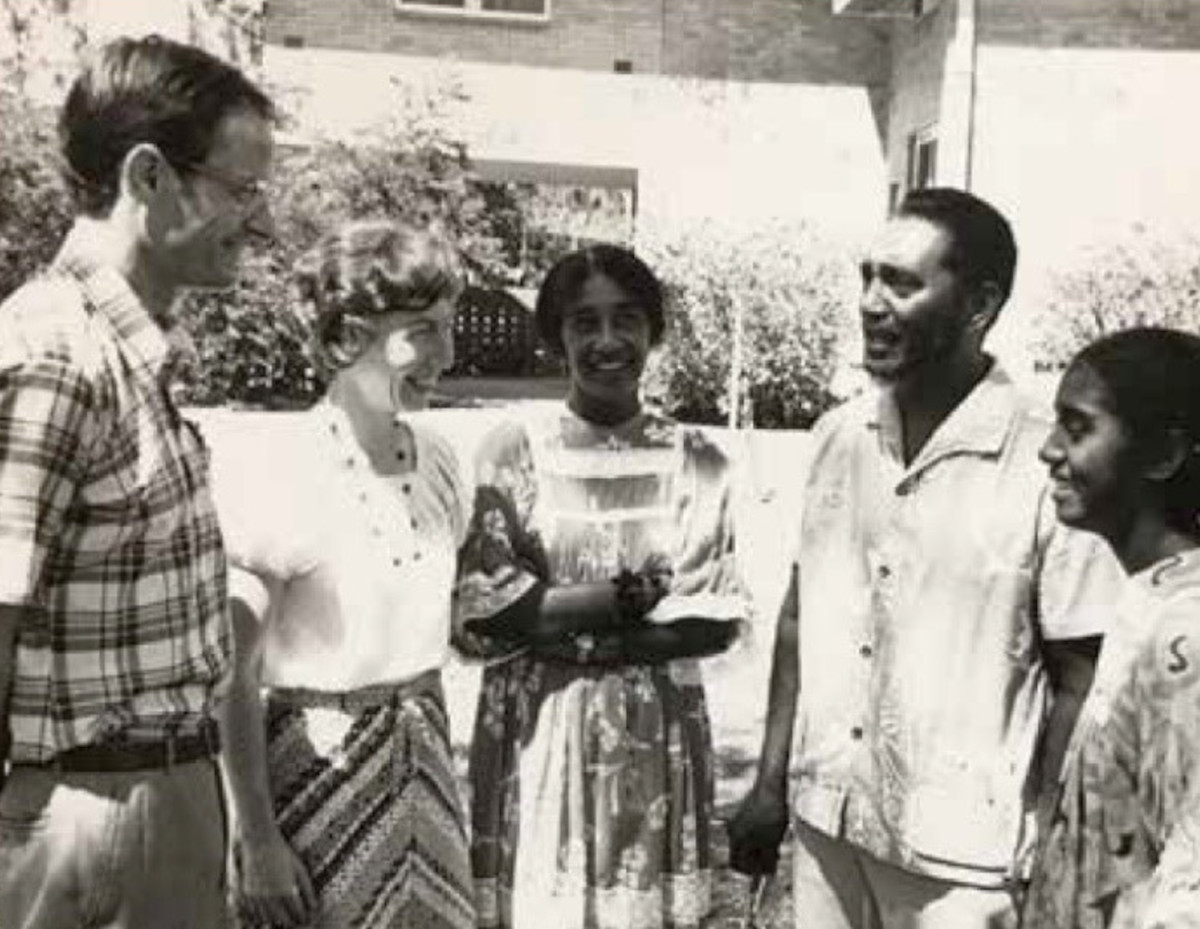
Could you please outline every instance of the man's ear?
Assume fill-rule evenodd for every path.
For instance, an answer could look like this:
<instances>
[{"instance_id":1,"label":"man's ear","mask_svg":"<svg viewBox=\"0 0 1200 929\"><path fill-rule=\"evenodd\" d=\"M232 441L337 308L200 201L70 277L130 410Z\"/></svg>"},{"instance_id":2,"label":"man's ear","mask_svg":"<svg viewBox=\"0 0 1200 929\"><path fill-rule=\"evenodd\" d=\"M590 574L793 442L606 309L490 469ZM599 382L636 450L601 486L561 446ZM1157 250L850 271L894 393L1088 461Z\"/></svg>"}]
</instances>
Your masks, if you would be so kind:
<instances>
[{"instance_id":1,"label":"man's ear","mask_svg":"<svg viewBox=\"0 0 1200 929\"><path fill-rule=\"evenodd\" d=\"M161 190L162 186L166 181L167 165L160 151L155 145L148 143L140 143L129 150L122 161L120 177L120 191L142 204L149 203Z\"/></svg>"},{"instance_id":2,"label":"man's ear","mask_svg":"<svg viewBox=\"0 0 1200 929\"><path fill-rule=\"evenodd\" d=\"M1167 481L1180 471L1193 451L1193 442L1184 430L1174 428L1168 430L1156 449L1147 451L1148 460L1143 473L1147 479L1157 481Z\"/></svg>"},{"instance_id":3,"label":"man's ear","mask_svg":"<svg viewBox=\"0 0 1200 929\"><path fill-rule=\"evenodd\" d=\"M994 323L1005 299L1000 287L995 281L985 280L971 289L969 299L970 318L968 322L968 328L977 335L981 342Z\"/></svg>"}]
</instances>

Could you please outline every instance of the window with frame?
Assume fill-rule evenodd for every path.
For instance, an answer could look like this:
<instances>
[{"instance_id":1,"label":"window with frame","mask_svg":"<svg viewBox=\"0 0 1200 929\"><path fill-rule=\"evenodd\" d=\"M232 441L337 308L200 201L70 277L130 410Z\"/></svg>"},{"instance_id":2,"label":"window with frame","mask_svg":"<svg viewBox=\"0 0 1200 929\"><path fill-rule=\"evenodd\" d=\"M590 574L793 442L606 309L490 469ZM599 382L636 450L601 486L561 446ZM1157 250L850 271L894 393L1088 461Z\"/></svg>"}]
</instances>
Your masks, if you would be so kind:
<instances>
[{"instance_id":1,"label":"window with frame","mask_svg":"<svg viewBox=\"0 0 1200 929\"><path fill-rule=\"evenodd\" d=\"M932 186L936 183L937 147L936 125L929 125L909 135L907 177L907 189L913 190Z\"/></svg>"},{"instance_id":2,"label":"window with frame","mask_svg":"<svg viewBox=\"0 0 1200 929\"><path fill-rule=\"evenodd\" d=\"M550 10L550 0L393 0L396 10L417 12L426 11L460 13L467 16L475 16L510 18L549 19Z\"/></svg>"}]
</instances>

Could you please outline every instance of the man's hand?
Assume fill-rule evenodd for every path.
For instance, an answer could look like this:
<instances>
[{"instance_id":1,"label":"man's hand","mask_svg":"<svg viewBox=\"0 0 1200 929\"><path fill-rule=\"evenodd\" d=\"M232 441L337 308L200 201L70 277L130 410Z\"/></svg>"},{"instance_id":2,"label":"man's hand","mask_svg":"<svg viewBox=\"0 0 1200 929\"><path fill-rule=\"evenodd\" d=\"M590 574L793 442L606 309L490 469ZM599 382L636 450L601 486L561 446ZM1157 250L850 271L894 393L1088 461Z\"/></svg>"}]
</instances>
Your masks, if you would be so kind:
<instances>
[{"instance_id":1,"label":"man's hand","mask_svg":"<svg viewBox=\"0 0 1200 929\"><path fill-rule=\"evenodd\" d=\"M730 846L730 865L735 871L750 875L774 873L780 856L780 846L788 828L789 821L786 797L777 791L756 785L744 799L727 826Z\"/></svg>"},{"instance_id":2,"label":"man's hand","mask_svg":"<svg viewBox=\"0 0 1200 929\"><path fill-rule=\"evenodd\" d=\"M302 926L309 922L317 910L318 900L305 866L277 829L272 835L261 840L250 841L239 837L234 840L234 861L231 869L235 901L238 909L253 926Z\"/></svg>"}]
</instances>

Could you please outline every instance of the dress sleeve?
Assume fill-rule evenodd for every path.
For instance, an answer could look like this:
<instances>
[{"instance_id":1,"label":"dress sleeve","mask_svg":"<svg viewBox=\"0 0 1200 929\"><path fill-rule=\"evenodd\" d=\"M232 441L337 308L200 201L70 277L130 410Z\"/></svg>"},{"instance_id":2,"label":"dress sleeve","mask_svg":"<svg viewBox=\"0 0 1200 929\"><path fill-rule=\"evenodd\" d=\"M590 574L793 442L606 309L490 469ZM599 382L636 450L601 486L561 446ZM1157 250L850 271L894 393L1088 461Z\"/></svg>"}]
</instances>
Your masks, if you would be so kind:
<instances>
[{"instance_id":1,"label":"dress sleeve","mask_svg":"<svg viewBox=\"0 0 1200 929\"><path fill-rule=\"evenodd\" d=\"M549 583L549 563L542 540L531 523L537 494L536 479L527 432L517 424L503 424L485 438L476 456L474 501L459 558L459 571L454 600L454 644L465 657L485 660L503 657L517 650L516 644L486 634L481 628L489 617L495 616L525 596L538 582Z\"/></svg>"},{"instance_id":2,"label":"dress sleeve","mask_svg":"<svg viewBox=\"0 0 1200 929\"><path fill-rule=\"evenodd\" d=\"M673 563L674 573L669 592L647 617L650 621L667 622L685 616L742 622L750 619L751 602L738 566L733 492L730 462L725 453L698 429L688 429L682 436L684 458L683 475L685 489L678 501L679 540Z\"/></svg>"},{"instance_id":3,"label":"dress sleeve","mask_svg":"<svg viewBox=\"0 0 1200 929\"><path fill-rule=\"evenodd\" d=\"M271 591L299 572L297 548L304 534L298 531L297 518L306 510L289 502L306 461L288 434L293 422L271 422L264 417L285 417L297 414L222 413L220 419L204 422L205 437L212 450L212 492L223 532L230 569L230 594L244 600L260 618L265 617Z\"/></svg>"},{"instance_id":4,"label":"dress sleeve","mask_svg":"<svg viewBox=\"0 0 1200 929\"><path fill-rule=\"evenodd\" d=\"M1100 861L1097 893L1121 894L1124 907L1145 910L1136 925L1188 925L1165 918L1183 901L1190 900L1194 911L1200 899L1200 783L1194 774L1200 761L1200 636L1196 632L1198 602L1185 600L1168 603L1152 620L1156 629L1141 649L1125 685L1114 695L1112 711L1102 731L1109 775L1102 807L1108 856ZM1160 912L1159 922L1148 919L1152 910Z\"/></svg>"},{"instance_id":5,"label":"dress sleeve","mask_svg":"<svg viewBox=\"0 0 1200 929\"><path fill-rule=\"evenodd\" d=\"M1200 617L1200 600L1192 596L1172 600L1157 623L1158 632L1148 643L1135 667L1140 724L1146 744L1141 765L1140 799L1149 825L1149 841L1158 861L1141 897L1145 908L1138 925L1150 927L1200 926L1200 778L1196 777L1200 759L1200 635L1196 622Z\"/></svg>"},{"instance_id":6,"label":"dress sleeve","mask_svg":"<svg viewBox=\"0 0 1200 929\"><path fill-rule=\"evenodd\" d=\"M458 457L448 439L432 427L422 424L419 428L420 441L425 452L422 467L427 468L428 480L435 504L448 525L453 536L456 548L463 545L470 516L470 503Z\"/></svg>"},{"instance_id":7,"label":"dress sleeve","mask_svg":"<svg viewBox=\"0 0 1200 929\"><path fill-rule=\"evenodd\" d=\"M1095 534L1070 529L1058 523L1048 494L1043 494L1039 514L1040 538L1038 542L1040 557L1037 585L1038 618L1042 634L1046 640L1065 640L1103 635L1107 630L1110 616L1123 591L1127 576L1106 542Z\"/></svg>"}]
</instances>

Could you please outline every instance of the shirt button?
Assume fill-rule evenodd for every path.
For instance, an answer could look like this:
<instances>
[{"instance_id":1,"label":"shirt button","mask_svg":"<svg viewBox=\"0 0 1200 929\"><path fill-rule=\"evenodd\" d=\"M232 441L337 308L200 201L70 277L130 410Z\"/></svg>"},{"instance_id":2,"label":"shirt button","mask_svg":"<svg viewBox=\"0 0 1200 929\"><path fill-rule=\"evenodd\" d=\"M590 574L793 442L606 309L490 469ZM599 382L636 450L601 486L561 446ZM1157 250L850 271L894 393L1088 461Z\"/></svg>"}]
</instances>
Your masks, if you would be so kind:
<instances>
[{"instance_id":1,"label":"shirt button","mask_svg":"<svg viewBox=\"0 0 1200 929\"><path fill-rule=\"evenodd\" d=\"M862 727L858 726L851 727L850 734L853 740L862 740L864 733Z\"/></svg>"},{"instance_id":2,"label":"shirt button","mask_svg":"<svg viewBox=\"0 0 1200 929\"><path fill-rule=\"evenodd\" d=\"M398 567L403 563L399 557L394 557L392 561L393 566Z\"/></svg>"},{"instance_id":3,"label":"shirt button","mask_svg":"<svg viewBox=\"0 0 1200 929\"><path fill-rule=\"evenodd\" d=\"M886 565L881 565L878 570L879 577L886 579L891 576L891 569Z\"/></svg>"},{"instance_id":4,"label":"shirt button","mask_svg":"<svg viewBox=\"0 0 1200 929\"><path fill-rule=\"evenodd\" d=\"M402 485L402 491L407 494L411 492L411 485L407 483Z\"/></svg>"},{"instance_id":5,"label":"shirt button","mask_svg":"<svg viewBox=\"0 0 1200 929\"><path fill-rule=\"evenodd\" d=\"M412 557L414 561L419 561L421 558L421 553L419 552L415 552Z\"/></svg>"},{"instance_id":6,"label":"shirt button","mask_svg":"<svg viewBox=\"0 0 1200 929\"><path fill-rule=\"evenodd\" d=\"M418 522L415 518L410 520L411 528L415 529L419 529Z\"/></svg>"},{"instance_id":7,"label":"shirt button","mask_svg":"<svg viewBox=\"0 0 1200 929\"><path fill-rule=\"evenodd\" d=\"M867 644L863 644L860 648L860 655L864 658L868 658L872 657L873 653L873 649L871 645Z\"/></svg>"}]
</instances>

